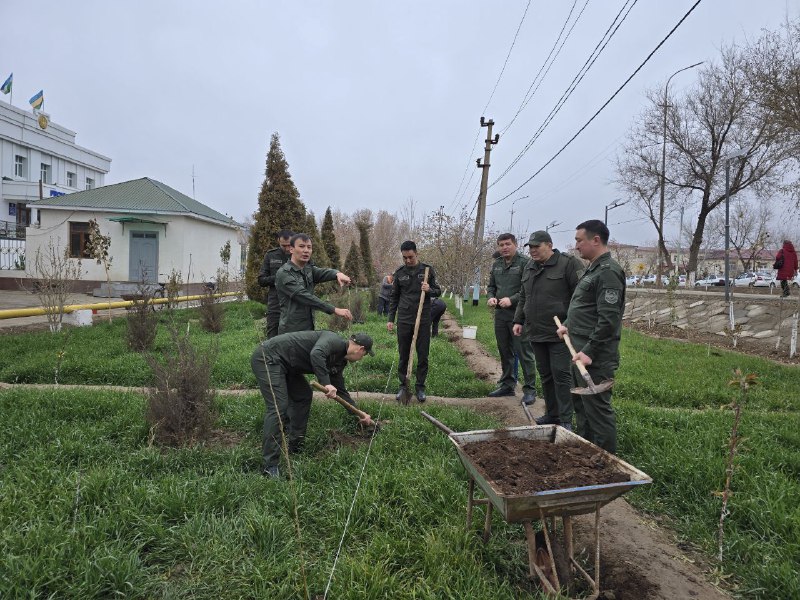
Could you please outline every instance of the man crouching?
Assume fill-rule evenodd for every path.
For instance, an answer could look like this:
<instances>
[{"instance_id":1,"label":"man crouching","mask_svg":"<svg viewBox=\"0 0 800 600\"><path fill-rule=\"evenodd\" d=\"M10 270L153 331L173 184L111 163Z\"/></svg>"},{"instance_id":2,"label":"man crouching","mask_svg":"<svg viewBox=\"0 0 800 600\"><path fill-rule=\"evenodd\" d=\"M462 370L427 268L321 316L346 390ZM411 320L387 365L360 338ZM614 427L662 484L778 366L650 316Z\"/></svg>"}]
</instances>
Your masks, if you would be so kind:
<instances>
[{"instance_id":1,"label":"man crouching","mask_svg":"<svg viewBox=\"0 0 800 600\"><path fill-rule=\"evenodd\" d=\"M349 362L357 362L367 354L374 356L372 338L364 333L356 333L347 340L329 330L296 332L279 335L260 344L252 354L251 364L265 402L262 454L263 458L262 475L278 478L281 443L281 426L287 435L289 453L301 451L305 437L313 393L304 375L313 373L321 385L325 387L327 397L333 398L337 395L356 406L345 387L343 372ZM358 421L364 425L369 425L373 422L369 415Z\"/></svg>"}]
</instances>

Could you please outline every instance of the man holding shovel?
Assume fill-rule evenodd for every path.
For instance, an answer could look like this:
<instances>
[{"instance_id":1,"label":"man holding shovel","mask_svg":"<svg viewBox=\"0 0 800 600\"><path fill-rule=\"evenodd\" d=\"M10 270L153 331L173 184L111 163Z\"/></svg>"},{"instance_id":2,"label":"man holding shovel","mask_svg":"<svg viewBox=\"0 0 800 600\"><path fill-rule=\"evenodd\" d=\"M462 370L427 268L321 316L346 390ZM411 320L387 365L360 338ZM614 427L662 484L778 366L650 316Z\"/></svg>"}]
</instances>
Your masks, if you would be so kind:
<instances>
[{"instance_id":1,"label":"man holding shovel","mask_svg":"<svg viewBox=\"0 0 800 600\"><path fill-rule=\"evenodd\" d=\"M355 407L355 403L345 388L343 372L348 363L360 361L366 354L374 357L372 338L364 333L356 333L345 339L329 330L296 332L279 335L264 342L257 347L251 356L251 367L258 381L265 405L262 452L263 459L262 474L269 477L279 477L278 467L282 446L281 425L288 438L288 449L290 453L300 452L306 433L313 392L304 375L313 373L329 398L339 396ZM364 426L375 424L368 414L362 412L359 421Z\"/></svg>"},{"instance_id":2,"label":"man holding shovel","mask_svg":"<svg viewBox=\"0 0 800 600\"><path fill-rule=\"evenodd\" d=\"M598 220L588 220L576 226L575 247L579 255L590 263L576 286L567 311L567 320L556 330L560 338L568 333L577 351L572 360L584 366L589 373L586 378L573 368L573 378L577 387L586 387L588 379L593 382L589 392L598 384L598 393L586 393L573 395L577 427L577 433L589 441L612 453L616 453L616 417L611 402L612 393L610 387L601 383L612 380L619 363L619 345L625 301L625 274L620 265L612 258L608 249L609 230L603 222Z\"/></svg>"},{"instance_id":3,"label":"man holding shovel","mask_svg":"<svg viewBox=\"0 0 800 600\"><path fill-rule=\"evenodd\" d=\"M431 318L430 299L440 296L441 292L436 280L433 268L419 261L416 244L412 241L404 241L400 247L404 265L396 270L393 276L393 286L388 315L387 330L393 332L395 317L397 317L398 350L399 354L398 369L400 388L397 394L397 401L404 402L410 397L409 387L410 383L407 379L412 343L416 331L416 342L415 346L417 357L416 380L416 394L418 402L423 402L427 399L425 385L428 368L428 358L431 334Z\"/></svg>"}]
</instances>

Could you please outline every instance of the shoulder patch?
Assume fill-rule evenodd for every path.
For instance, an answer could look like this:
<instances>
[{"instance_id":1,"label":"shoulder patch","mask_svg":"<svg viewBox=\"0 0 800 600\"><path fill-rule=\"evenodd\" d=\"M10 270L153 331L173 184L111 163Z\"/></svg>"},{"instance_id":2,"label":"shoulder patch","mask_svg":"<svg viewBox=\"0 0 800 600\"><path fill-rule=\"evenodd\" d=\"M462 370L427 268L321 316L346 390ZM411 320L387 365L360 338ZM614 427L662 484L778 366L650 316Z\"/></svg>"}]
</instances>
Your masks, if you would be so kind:
<instances>
[{"instance_id":1,"label":"shoulder patch","mask_svg":"<svg viewBox=\"0 0 800 600\"><path fill-rule=\"evenodd\" d=\"M604 296L604 301L609 304L617 304L620 298L619 291L615 289L606 289Z\"/></svg>"}]
</instances>

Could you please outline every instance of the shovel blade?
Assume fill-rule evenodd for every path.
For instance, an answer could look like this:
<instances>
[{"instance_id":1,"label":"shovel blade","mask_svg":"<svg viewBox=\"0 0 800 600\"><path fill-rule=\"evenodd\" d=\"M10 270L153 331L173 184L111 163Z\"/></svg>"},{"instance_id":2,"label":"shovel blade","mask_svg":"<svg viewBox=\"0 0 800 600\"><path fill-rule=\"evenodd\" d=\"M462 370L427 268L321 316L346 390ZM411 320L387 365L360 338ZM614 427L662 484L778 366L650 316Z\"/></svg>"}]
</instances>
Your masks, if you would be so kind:
<instances>
[{"instance_id":1,"label":"shovel blade","mask_svg":"<svg viewBox=\"0 0 800 600\"><path fill-rule=\"evenodd\" d=\"M408 388L403 387L400 392L398 399L401 405L409 405L411 401L413 395Z\"/></svg>"},{"instance_id":2,"label":"shovel blade","mask_svg":"<svg viewBox=\"0 0 800 600\"><path fill-rule=\"evenodd\" d=\"M571 388L571 393L579 395L595 395L606 391L613 386L614 381L613 378L594 384L593 388L587 387L579 387Z\"/></svg>"}]
</instances>

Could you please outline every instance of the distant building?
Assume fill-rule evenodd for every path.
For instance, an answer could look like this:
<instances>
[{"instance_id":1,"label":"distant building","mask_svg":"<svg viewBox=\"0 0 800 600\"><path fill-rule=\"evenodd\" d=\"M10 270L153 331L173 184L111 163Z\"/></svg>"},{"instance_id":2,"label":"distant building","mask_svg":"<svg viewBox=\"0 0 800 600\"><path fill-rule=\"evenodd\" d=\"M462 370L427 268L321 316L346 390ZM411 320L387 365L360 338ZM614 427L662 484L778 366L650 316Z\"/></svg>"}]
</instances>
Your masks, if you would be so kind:
<instances>
[{"instance_id":1,"label":"distant building","mask_svg":"<svg viewBox=\"0 0 800 600\"><path fill-rule=\"evenodd\" d=\"M45 112L33 113L0 101L0 274L11 275L2 271L17 270L16 277L25 263L25 228L35 221L29 204L37 200L103 186L112 160L96 152L79 146L75 142L76 133L51 121Z\"/></svg>"},{"instance_id":2,"label":"distant building","mask_svg":"<svg viewBox=\"0 0 800 600\"><path fill-rule=\"evenodd\" d=\"M619 243L612 240L608 245L612 255L628 274L635 275L645 275L656 274L658 270L658 248ZM751 256L750 250L744 250L741 256L731 247L730 252L730 269L733 276L744 271L746 267L753 271L771 270L777 250L762 249ZM724 272L724 249L704 249L699 252L697 271L698 275L716 275ZM688 248L683 248L679 253L677 248L667 247L672 265L677 267L681 275L685 274L688 258ZM667 261L663 260L662 266L663 272L667 273L666 265Z\"/></svg>"}]
</instances>

